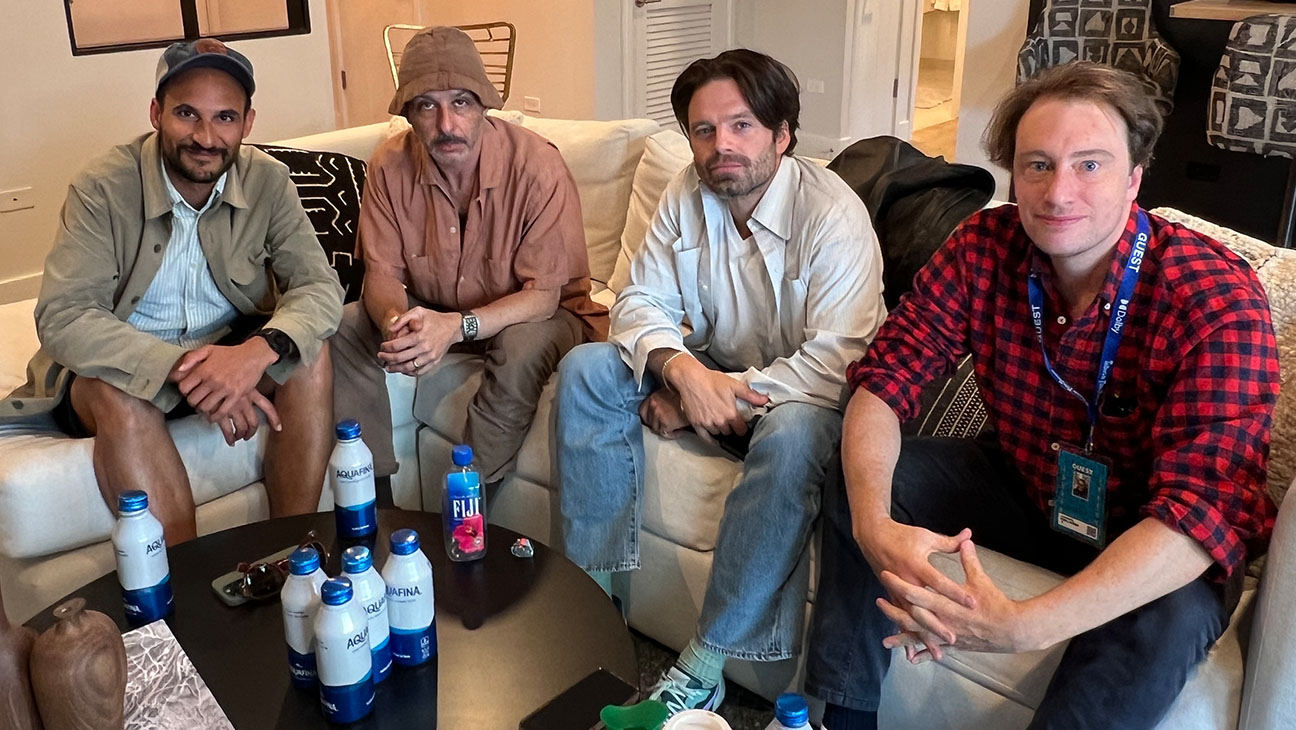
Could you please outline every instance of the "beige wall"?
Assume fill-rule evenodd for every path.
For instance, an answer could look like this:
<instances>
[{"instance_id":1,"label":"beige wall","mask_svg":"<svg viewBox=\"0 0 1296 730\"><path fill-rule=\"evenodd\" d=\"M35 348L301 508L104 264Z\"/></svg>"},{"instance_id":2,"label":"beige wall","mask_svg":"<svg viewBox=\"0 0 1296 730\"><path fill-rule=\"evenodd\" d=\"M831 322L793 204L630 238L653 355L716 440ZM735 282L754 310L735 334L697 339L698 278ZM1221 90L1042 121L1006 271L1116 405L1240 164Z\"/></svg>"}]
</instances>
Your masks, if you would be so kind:
<instances>
[{"instance_id":1,"label":"beige wall","mask_svg":"<svg viewBox=\"0 0 1296 730\"><path fill-rule=\"evenodd\" d=\"M8 71L0 77L0 190L34 187L35 208L0 214L0 303L32 296L53 237L68 181L88 158L149 129L148 108L159 50L72 57L62 1L0 0L0 66ZM334 122L324 0L310 0L312 34L231 44L253 60L259 88L253 102L258 114L251 139L269 141L332 129Z\"/></svg>"},{"instance_id":2,"label":"beige wall","mask_svg":"<svg viewBox=\"0 0 1296 730\"><path fill-rule=\"evenodd\" d=\"M773 56L789 66L797 76L802 88L798 153L823 157L839 148L845 122L843 105L847 63L845 57L853 4L845 0L734 0L734 46L751 48ZM808 90L812 81L823 82L824 93L814 93Z\"/></svg>"},{"instance_id":3,"label":"beige wall","mask_svg":"<svg viewBox=\"0 0 1296 730\"><path fill-rule=\"evenodd\" d=\"M572 119L595 118L595 3L630 2L630 0L550 0L546 2L531 0L460 0L453 2L424 0L424 17L434 19L435 24L456 25L504 20L514 24L517 34L512 90L504 108L522 110L525 96L539 97L541 105L539 116Z\"/></svg>"}]
</instances>

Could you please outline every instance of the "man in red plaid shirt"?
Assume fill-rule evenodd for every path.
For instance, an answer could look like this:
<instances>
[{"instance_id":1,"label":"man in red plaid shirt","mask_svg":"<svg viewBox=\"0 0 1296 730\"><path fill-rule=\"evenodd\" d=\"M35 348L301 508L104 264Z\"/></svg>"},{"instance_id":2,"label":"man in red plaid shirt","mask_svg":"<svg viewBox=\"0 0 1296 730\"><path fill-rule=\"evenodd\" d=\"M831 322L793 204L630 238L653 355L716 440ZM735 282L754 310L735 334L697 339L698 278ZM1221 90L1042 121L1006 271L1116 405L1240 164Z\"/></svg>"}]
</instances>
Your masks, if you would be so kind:
<instances>
[{"instance_id":1,"label":"man in red plaid shirt","mask_svg":"<svg viewBox=\"0 0 1296 730\"><path fill-rule=\"evenodd\" d=\"M982 211L963 223L915 278L913 290L883 324L866 355L847 371L851 389L842 442L844 484L825 487L823 556L807 669L806 690L829 703L824 726L839 730L873 726L891 649L902 647L909 662L940 659L945 649L1009 653L1037 650L1070 640L1030 728L1150 728L1156 726L1230 619L1247 560L1265 551L1276 511L1265 489L1270 424L1279 386L1277 352L1266 296L1251 269L1224 245L1144 212L1135 202L1162 120L1137 78L1105 66L1075 62L1046 71L1015 89L999 105L985 137L991 159L1012 170L1018 205ZM916 416L921 386L952 373L956 362L970 352L993 433L975 440L901 437L899 423ZM1034 598L1010 600L983 571L976 554L981 545L1069 576L1054 588ZM960 585L927 562L934 552L958 553L968 578Z\"/></svg>"}]
</instances>

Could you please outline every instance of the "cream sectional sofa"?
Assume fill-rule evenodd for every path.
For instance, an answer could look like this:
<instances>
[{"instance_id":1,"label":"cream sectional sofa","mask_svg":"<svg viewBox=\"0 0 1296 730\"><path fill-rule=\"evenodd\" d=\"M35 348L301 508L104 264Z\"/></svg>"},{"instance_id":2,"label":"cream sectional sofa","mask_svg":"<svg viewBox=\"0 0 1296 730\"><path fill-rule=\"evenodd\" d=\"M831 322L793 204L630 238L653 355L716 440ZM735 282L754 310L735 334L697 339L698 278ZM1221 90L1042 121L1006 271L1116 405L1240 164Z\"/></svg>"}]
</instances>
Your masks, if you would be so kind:
<instances>
[{"instance_id":1,"label":"cream sectional sofa","mask_svg":"<svg viewBox=\"0 0 1296 730\"><path fill-rule=\"evenodd\" d=\"M11 618L21 619L113 566L106 541L112 518L95 489L87 442L31 434L0 436L0 575ZM678 650L691 637L703 594L724 502L740 475L741 464L691 437L666 442L645 429L647 481L641 547L644 568L629 577L628 622L638 630ZM626 281L629 257L640 241L664 184L691 159L683 137L648 120L601 122L539 119L506 112L501 115L551 139L563 153L580 191L597 299L609 305ZM1251 579L1233 626L1192 679L1163 728L1270 728L1296 713L1296 701L1284 690L1296 676L1296 627L1284 610L1296 597L1296 517L1289 508L1280 513L1279 526L1262 580ZM1024 728L1062 651L1055 649L1013 657L952 652L944 662L913 667L900 660L888 678L882 706L885 728ZM462 427L468 402L481 377L479 367L467 356L448 356L442 366L417 383L398 375L389 378L401 470L392 481L399 507L436 509L438 482ZM216 431L193 419L171 425L195 485L201 530L207 532L265 517L265 499L260 483L260 439L229 450ZM557 542L556 485L551 444L553 383L549 383L513 474L490 507L491 520L550 544ZM1169 214L1228 241L1255 265L1270 292L1286 372L1296 365L1296 291L1295 256L1173 212ZM0 393L21 381L23 366L36 345L29 301L0 306L0 328L8 345L0 353ZM283 146L341 152L366 160L379 141L403 126L398 120L279 142ZM1279 498L1296 472L1296 394L1284 392L1275 429L1272 483ZM792 660L762 665L732 661L727 669L731 679L769 697L799 682L800 665ZM1054 574L998 556L986 554L982 561L1009 593L1020 596L1043 591L1061 579Z\"/></svg>"}]
</instances>

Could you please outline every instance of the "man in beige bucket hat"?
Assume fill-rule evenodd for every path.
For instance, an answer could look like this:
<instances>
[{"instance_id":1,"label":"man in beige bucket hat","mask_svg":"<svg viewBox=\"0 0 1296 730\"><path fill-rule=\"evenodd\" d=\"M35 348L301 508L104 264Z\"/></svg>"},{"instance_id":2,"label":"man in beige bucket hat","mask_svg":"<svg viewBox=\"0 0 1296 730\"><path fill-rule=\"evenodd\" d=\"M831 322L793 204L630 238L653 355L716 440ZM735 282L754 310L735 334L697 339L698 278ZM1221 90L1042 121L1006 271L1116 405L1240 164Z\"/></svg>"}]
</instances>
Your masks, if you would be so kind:
<instances>
[{"instance_id":1,"label":"man in beige bucket hat","mask_svg":"<svg viewBox=\"0 0 1296 730\"><path fill-rule=\"evenodd\" d=\"M534 133L484 113L503 105L470 38L457 28L435 27L419 32L405 47L389 112L406 117L412 128L381 143L370 160L360 213L358 248L366 268L362 301L347 305L334 345L335 417L357 419L374 456L375 476L389 476L399 468L392 445L390 409L384 371L418 377L435 370L449 351L481 357L486 377L469 406L463 440L474 447L477 465L487 482L499 482L509 471L534 416L540 392L563 355L578 343L606 338L607 310L590 299L589 267L577 188L556 147Z\"/></svg>"}]
</instances>

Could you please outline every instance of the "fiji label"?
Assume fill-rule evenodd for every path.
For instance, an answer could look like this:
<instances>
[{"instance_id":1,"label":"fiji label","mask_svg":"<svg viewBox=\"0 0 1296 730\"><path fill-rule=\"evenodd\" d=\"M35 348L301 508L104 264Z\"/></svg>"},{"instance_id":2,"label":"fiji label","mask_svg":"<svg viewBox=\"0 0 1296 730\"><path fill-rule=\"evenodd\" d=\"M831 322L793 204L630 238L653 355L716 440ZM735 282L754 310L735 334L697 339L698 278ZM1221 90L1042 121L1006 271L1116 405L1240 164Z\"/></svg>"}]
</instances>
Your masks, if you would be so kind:
<instances>
[{"instance_id":1,"label":"fiji label","mask_svg":"<svg viewBox=\"0 0 1296 730\"><path fill-rule=\"evenodd\" d=\"M481 512L481 493L480 474L475 471L448 474L446 478L447 486L447 502L445 506L450 528L451 536L459 552L464 555L479 553L485 549L485 519Z\"/></svg>"}]
</instances>

